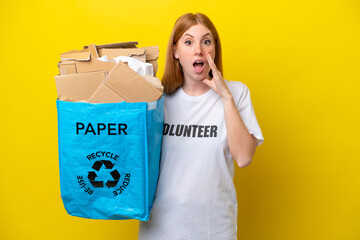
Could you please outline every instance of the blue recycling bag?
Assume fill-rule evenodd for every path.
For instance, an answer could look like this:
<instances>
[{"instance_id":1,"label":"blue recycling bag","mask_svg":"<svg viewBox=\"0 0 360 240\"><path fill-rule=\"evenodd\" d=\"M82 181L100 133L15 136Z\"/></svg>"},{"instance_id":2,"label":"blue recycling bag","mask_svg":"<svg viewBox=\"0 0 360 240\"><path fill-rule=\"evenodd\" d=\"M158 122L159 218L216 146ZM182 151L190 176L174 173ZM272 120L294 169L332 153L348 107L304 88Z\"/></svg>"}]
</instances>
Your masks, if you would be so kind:
<instances>
[{"instance_id":1,"label":"blue recycling bag","mask_svg":"<svg viewBox=\"0 0 360 240\"><path fill-rule=\"evenodd\" d=\"M61 195L66 211L73 216L94 219L138 219L144 221L148 220L154 197L158 178L164 114L163 109L163 97L157 101L149 103L144 102L136 103L128 103L124 102L99 104L77 102L57 101L60 179Z\"/></svg>"}]
</instances>

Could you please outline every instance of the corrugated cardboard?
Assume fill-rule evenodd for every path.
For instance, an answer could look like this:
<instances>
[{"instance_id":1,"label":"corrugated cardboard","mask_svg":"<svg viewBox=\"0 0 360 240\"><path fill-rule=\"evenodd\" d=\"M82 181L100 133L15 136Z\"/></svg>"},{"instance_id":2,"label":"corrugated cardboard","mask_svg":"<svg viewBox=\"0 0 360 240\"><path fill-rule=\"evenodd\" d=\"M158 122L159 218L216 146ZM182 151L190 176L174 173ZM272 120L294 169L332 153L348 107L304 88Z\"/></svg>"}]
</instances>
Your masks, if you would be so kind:
<instances>
[{"instance_id":1,"label":"corrugated cardboard","mask_svg":"<svg viewBox=\"0 0 360 240\"><path fill-rule=\"evenodd\" d=\"M116 64L115 62L104 62L96 58L91 54L90 60L88 61L75 61L76 68L76 72L78 73L94 71L101 71L99 70L110 72L112 69Z\"/></svg>"},{"instance_id":2,"label":"corrugated cardboard","mask_svg":"<svg viewBox=\"0 0 360 240\"><path fill-rule=\"evenodd\" d=\"M90 52L87 50L74 50L67 52L60 55L62 61L70 60L85 61L89 61L90 59Z\"/></svg>"},{"instance_id":3,"label":"corrugated cardboard","mask_svg":"<svg viewBox=\"0 0 360 240\"><path fill-rule=\"evenodd\" d=\"M125 43L120 43L101 45L91 45L85 46L83 50L74 50L61 54L62 61L58 64L61 75L56 77L56 83L58 91L59 99L74 101L87 101L93 103L112 103L124 101L131 102L152 102L158 100L162 95L163 88L159 79L151 76L146 76L142 77L124 63L106 62L97 59L99 56L108 55L108 59L120 56L129 56L142 58L142 60L153 64L155 74L157 70L157 59L159 55L159 50L157 46L136 48L137 42L127 42Z\"/></svg>"},{"instance_id":4,"label":"corrugated cardboard","mask_svg":"<svg viewBox=\"0 0 360 240\"><path fill-rule=\"evenodd\" d=\"M115 66L115 62L102 62L96 58L101 57L104 55L108 55L108 59L120 56L130 56L144 62L145 61L153 65L153 71L155 76L158 68L157 60L159 56L159 50L158 46L145 47L141 48L136 48L137 42L125 42L123 43L118 43L102 45L96 45L94 44L86 46L81 50L74 50L61 54L61 61L58 66L61 75L66 74L103 70L108 72ZM145 50L145 56L143 55Z\"/></svg>"},{"instance_id":5,"label":"corrugated cardboard","mask_svg":"<svg viewBox=\"0 0 360 240\"><path fill-rule=\"evenodd\" d=\"M88 45L88 49L89 51L92 55L93 56L97 58L99 58L99 55L95 44L90 44L92 45Z\"/></svg>"},{"instance_id":6,"label":"corrugated cardboard","mask_svg":"<svg viewBox=\"0 0 360 240\"><path fill-rule=\"evenodd\" d=\"M75 62L60 62L58 65L59 71L61 76L62 75L70 74L74 74L76 73L76 69Z\"/></svg>"},{"instance_id":7,"label":"corrugated cardboard","mask_svg":"<svg viewBox=\"0 0 360 240\"><path fill-rule=\"evenodd\" d=\"M61 75L75 72L77 73L81 73L93 71L105 71L110 72L111 70L116 64L115 62L105 62L101 61L94 57L93 57L91 53L89 53L90 57L90 60L86 61L63 61L59 63L59 70ZM79 59L74 59L77 60Z\"/></svg>"},{"instance_id":8,"label":"corrugated cardboard","mask_svg":"<svg viewBox=\"0 0 360 240\"><path fill-rule=\"evenodd\" d=\"M55 81L58 95L60 100L65 98L72 101L81 101L88 100L89 98L99 86L106 78L106 72L102 71L94 72L72 74L55 76Z\"/></svg>"},{"instance_id":9,"label":"corrugated cardboard","mask_svg":"<svg viewBox=\"0 0 360 240\"><path fill-rule=\"evenodd\" d=\"M150 63L154 66L153 67L154 76L157 76L156 75L158 68L157 60L159 56L159 50L158 46L152 46L150 47L144 47L139 49L145 49L146 51L146 62Z\"/></svg>"},{"instance_id":10,"label":"corrugated cardboard","mask_svg":"<svg viewBox=\"0 0 360 240\"><path fill-rule=\"evenodd\" d=\"M146 62L146 58L145 49L133 48L118 48L120 49L114 48L101 48L103 49L99 49L99 53L100 57L107 55L107 58L110 59L121 56L125 56L132 57L140 61L145 62Z\"/></svg>"},{"instance_id":11,"label":"corrugated cardboard","mask_svg":"<svg viewBox=\"0 0 360 240\"><path fill-rule=\"evenodd\" d=\"M92 45L84 46L84 49L80 50L74 50L63 53L60 56L62 61L69 60L86 61L90 60L90 54L96 58L99 58L98 47L94 44L90 44ZM119 43L115 45L117 46L134 46L134 42L128 42L124 43ZM103 46L109 46L107 45L100 45ZM99 49L102 48L101 46Z\"/></svg>"},{"instance_id":12,"label":"corrugated cardboard","mask_svg":"<svg viewBox=\"0 0 360 240\"><path fill-rule=\"evenodd\" d=\"M155 77L148 75L143 75L142 77L145 79L150 83L157 89L162 92L163 92L163 88L164 88L160 80L161 79L159 79L156 77Z\"/></svg>"},{"instance_id":13,"label":"corrugated cardboard","mask_svg":"<svg viewBox=\"0 0 360 240\"><path fill-rule=\"evenodd\" d=\"M153 60L157 60L159 56L159 50L158 46L152 46L148 47L143 47L138 49L145 49L146 51L146 60L148 61Z\"/></svg>"},{"instance_id":14,"label":"corrugated cardboard","mask_svg":"<svg viewBox=\"0 0 360 240\"><path fill-rule=\"evenodd\" d=\"M88 100L87 102L92 103L113 103L125 101L125 100L112 90L106 85L105 84L101 84L92 95Z\"/></svg>"},{"instance_id":15,"label":"corrugated cardboard","mask_svg":"<svg viewBox=\"0 0 360 240\"><path fill-rule=\"evenodd\" d=\"M107 80L102 83L102 85L106 85L106 87L115 93L127 102L150 102L158 100L162 96L162 92L157 89L150 83L139 75L125 64L120 61L112 70L109 74ZM105 90L102 91L98 90L91 96L91 100L97 99L103 102L118 102L118 98L109 99L109 95L103 95L108 94Z\"/></svg>"},{"instance_id":16,"label":"corrugated cardboard","mask_svg":"<svg viewBox=\"0 0 360 240\"><path fill-rule=\"evenodd\" d=\"M96 45L96 47L98 50L104 48L136 48L136 45L138 45L138 42L137 41L133 41L131 42L126 42L116 43L100 45ZM88 48L88 46L84 46L84 49Z\"/></svg>"},{"instance_id":17,"label":"corrugated cardboard","mask_svg":"<svg viewBox=\"0 0 360 240\"><path fill-rule=\"evenodd\" d=\"M98 48L99 54L100 56L107 55L109 59L120 56L130 56L128 55L117 55L119 53L115 52L120 49L124 50L133 48L138 49L145 49L146 58L146 62L150 63L153 65L154 69L154 75L156 75L158 68L157 60L159 56L159 50L158 46L154 46L138 48L134 45L138 45L138 42L126 42L124 43L120 43L101 45L96 45L97 50ZM134 57L138 59L138 55L134 54ZM125 50L122 54L126 54ZM138 60L142 61L141 59ZM109 49L114 49L112 50Z\"/></svg>"}]
</instances>

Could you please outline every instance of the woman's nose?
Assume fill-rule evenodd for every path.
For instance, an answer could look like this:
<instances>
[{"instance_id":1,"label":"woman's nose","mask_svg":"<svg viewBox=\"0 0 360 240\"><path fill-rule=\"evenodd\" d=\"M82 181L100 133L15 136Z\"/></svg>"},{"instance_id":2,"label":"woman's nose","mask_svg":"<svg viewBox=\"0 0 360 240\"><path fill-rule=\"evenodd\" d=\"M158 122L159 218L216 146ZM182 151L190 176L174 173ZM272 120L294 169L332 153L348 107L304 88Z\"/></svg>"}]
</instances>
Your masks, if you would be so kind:
<instances>
[{"instance_id":1,"label":"woman's nose","mask_svg":"<svg viewBox=\"0 0 360 240\"><path fill-rule=\"evenodd\" d=\"M198 44L195 44L195 51L194 49L195 55L202 55L203 51L202 47L200 43L196 43Z\"/></svg>"}]
</instances>

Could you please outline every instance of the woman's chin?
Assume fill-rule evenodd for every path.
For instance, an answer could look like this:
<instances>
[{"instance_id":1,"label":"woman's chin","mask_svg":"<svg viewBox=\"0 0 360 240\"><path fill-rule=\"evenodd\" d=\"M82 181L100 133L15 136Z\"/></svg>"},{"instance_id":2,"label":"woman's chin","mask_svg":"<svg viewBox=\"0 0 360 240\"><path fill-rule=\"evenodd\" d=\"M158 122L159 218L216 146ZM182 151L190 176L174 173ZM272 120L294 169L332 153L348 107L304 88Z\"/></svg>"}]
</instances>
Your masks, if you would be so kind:
<instances>
[{"instance_id":1,"label":"woman's chin","mask_svg":"<svg viewBox=\"0 0 360 240\"><path fill-rule=\"evenodd\" d=\"M212 79L211 78L209 74L208 75L209 71L203 71L200 73L195 73L194 75L194 79L201 81L202 80L206 78L208 79Z\"/></svg>"},{"instance_id":2,"label":"woman's chin","mask_svg":"<svg viewBox=\"0 0 360 240\"><path fill-rule=\"evenodd\" d=\"M194 72L188 75L189 79L192 79L194 81L201 81L206 78L208 79L212 79L211 78L208 73L207 75L206 72L209 73L210 69L209 71L203 71L200 73L198 73Z\"/></svg>"},{"instance_id":3,"label":"woman's chin","mask_svg":"<svg viewBox=\"0 0 360 240\"><path fill-rule=\"evenodd\" d=\"M206 75L198 75L193 78L195 81L201 81L206 78L207 78Z\"/></svg>"}]
</instances>

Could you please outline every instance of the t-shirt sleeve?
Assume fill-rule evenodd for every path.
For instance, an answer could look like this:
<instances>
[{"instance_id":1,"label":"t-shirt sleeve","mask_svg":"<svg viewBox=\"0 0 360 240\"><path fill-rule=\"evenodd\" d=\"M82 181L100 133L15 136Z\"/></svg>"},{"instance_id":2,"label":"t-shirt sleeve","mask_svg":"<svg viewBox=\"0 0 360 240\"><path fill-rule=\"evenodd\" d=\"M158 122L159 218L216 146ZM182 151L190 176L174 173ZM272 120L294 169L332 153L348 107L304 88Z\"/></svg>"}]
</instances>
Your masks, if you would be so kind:
<instances>
[{"instance_id":1,"label":"t-shirt sleeve","mask_svg":"<svg viewBox=\"0 0 360 240\"><path fill-rule=\"evenodd\" d=\"M243 86L235 86L238 87L237 91L241 91L237 98L238 99L234 98L236 105L239 111L241 117L250 134L251 134L256 138L257 142L257 146L261 145L264 141L264 140L260 127L258 123L252 103L250 95L250 91L246 85L244 84L240 84Z\"/></svg>"}]
</instances>

